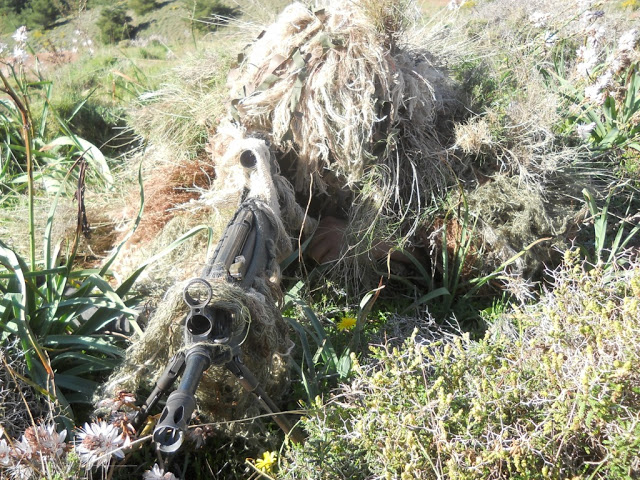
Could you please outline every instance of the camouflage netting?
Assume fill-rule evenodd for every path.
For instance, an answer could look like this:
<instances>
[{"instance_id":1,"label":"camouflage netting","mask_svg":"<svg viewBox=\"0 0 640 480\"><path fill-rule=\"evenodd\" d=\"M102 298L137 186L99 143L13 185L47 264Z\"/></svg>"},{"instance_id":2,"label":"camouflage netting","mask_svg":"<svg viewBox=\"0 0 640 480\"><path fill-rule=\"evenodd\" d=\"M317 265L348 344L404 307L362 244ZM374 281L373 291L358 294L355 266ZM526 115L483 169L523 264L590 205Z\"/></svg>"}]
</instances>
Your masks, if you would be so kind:
<instances>
[{"instance_id":1,"label":"camouflage netting","mask_svg":"<svg viewBox=\"0 0 640 480\"><path fill-rule=\"evenodd\" d=\"M547 265L553 265L558 263L556 256L568 246L566 240L581 219L576 207L551 196L551 192L544 192L525 184L516 176L496 175L488 182L480 186L468 195L469 210L479 219L474 228L485 255L482 259L483 273L487 274L506 260L515 257L522 249L531 245L531 253L517 258L509 268L526 278L530 278L539 272ZM580 184L576 183L572 189L575 197ZM544 237L548 241L541 242Z\"/></svg>"}]
</instances>

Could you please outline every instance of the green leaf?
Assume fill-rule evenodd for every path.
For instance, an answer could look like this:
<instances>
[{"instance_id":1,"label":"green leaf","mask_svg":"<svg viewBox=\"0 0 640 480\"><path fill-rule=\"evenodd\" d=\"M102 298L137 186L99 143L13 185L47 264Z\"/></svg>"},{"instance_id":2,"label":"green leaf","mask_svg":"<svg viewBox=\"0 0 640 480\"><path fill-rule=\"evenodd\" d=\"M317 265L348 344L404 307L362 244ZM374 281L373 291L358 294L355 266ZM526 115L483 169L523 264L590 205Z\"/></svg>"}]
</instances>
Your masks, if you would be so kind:
<instances>
[{"instance_id":1,"label":"green leaf","mask_svg":"<svg viewBox=\"0 0 640 480\"><path fill-rule=\"evenodd\" d=\"M43 342L43 346L55 349L62 349L67 347L97 351L106 355L111 355L120 357L124 357L124 351L110 342L106 341L104 337L85 336L73 335L49 335Z\"/></svg>"},{"instance_id":2,"label":"green leaf","mask_svg":"<svg viewBox=\"0 0 640 480\"><path fill-rule=\"evenodd\" d=\"M173 242L160 252L146 261L141 265L120 285L116 291L116 294L122 297L127 294L132 287L136 280L146 267L167 255L184 242L202 232L208 232L208 244L211 245L213 234L212 228L207 226L198 226L191 229Z\"/></svg>"},{"instance_id":3,"label":"green leaf","mask_svg":"<svg viewBox=\"0 0 640 480\"><path fill-rule=\"evenodd\" d=\"M602 139L599 143L601 147L609 147L613 145L618 145L620 133L617 127L612 127Z\"/></svg>"},{"instance_id":4,"label":"green leaf","mask_svg":"<svg viewBox=\"0 0 640 480\"><path fill-rule=\"evenodd\" d=\"M449 296L450 294L449 290L444 287L440 287L440 288L433 290L417 299L407 310L410 310L415 308L436 298L443 296Z\"/></svg>"},{"instance_id":5,"label":"green leaf","mask_svg":"<svg viewBox=\"0 0 640 480\"><path fill-rule=\"evenodd\" d=\"M55 377L56 387L62 388L74 391L86 396L90 399L98 386L97 382L78 377L79 376L64 374L56 374Z\"/></svg>"}]
</instances>

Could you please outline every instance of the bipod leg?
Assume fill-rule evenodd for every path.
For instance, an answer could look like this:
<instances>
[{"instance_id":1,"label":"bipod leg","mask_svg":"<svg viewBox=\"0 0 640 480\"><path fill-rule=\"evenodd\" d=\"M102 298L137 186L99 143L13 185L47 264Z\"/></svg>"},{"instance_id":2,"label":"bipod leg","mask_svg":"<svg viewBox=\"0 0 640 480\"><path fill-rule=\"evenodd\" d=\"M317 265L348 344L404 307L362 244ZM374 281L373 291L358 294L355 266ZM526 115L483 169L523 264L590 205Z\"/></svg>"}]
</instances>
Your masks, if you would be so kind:
<instances>
[{"instance_id":1,"label":"bipod leg","mask_svg":"<svg viewBox=\"0 0 640 480\"><path fill-rule=\"evenodd\" d=\"M165 369L157 381L153 390L142 405L132 421L131 424L137 431L146 419L150 410L155 406L160 399L173 385L178 377L183 371L185 364L185 354L182 352L177 352L169 361Z\"/></svg>"},{"instance_id":2,"label":"bipod leg","mask_svg":"<svg viewBox=\"0 0 640 480\"><path fill-rule=\"evenodd\" d=\"M278 425L291 439L294 443L304 443L304 437L299 430L294 428L285 416L279 409L261 386L256 378L242 362L239 356L234 356L232 360L225 364L226 368L237 377L240 383L245 390L255 395L262 405L265 410L269 413Z\"/></svg>"}]
</instances>

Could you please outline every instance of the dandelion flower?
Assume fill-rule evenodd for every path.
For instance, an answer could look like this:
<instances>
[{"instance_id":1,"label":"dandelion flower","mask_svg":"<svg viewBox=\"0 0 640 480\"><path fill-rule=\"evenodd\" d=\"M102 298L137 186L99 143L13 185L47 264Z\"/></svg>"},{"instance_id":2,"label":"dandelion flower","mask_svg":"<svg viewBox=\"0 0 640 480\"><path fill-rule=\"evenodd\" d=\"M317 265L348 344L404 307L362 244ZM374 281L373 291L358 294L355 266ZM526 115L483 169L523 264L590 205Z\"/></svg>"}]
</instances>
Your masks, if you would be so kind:
<instances>
[{"instance_id":1,"label":"dandelion flower","mask_svg":"<svg viewBox=\"0 0 640 480\"><path fill-rule=\"evenodd\" d=\"M16 43L20 44L24 44L26 42L27 38L27 30L26 26L20 26L16 31L12 36L12 37Z\"/></svg>"},{"instance_id":2,"label":"dandelion flower","mask_svg":"<svg viewBox=\"0 0 640 480\"><path fill-rule=\"evenodd\" d=\"M78 435L78 440L75 446L75 450L83 464L88 468L95 466L107 466L112 456L120 459L124 458L124 454L119 447L123 444L124 440L121 434L116 427L103 421L96 423L86 423Z\"/></svg>"},{"instance_id":3,"label":"dandelion flower","mask_svg":"<svg viewBox=\"0 0 640 480\"><path fill-rule=\"evenodd\" d=\"M177 477L171 472L166 472L162 469L155 463L151 470L145 471L143 475L143 480L177 480Z\"/></svg>"},{"instance_id":4,"label":"dandelion flower","mask_svg":"<svg viewBox=\"0 0 640 480\"><path fill-rule=\"evenodd\" d=\"M277 453L274 451L270 452L263 452L263 458L256 460L255 464L256 468L262 472L269 473L273 471L273 468L277 461Z\"/></svg>"},{"instance_id":5,"label":"dandelion flower","mask_svg":"<svg viewBox=\"0 0 640 480\"><path fill-rule=\"evenodd\" d=\"M337 326L338 330L342 331L347 330L349 330L354 327L357 321L355 317L344 316L340 321Z\"/></svg>"}]
</instances>

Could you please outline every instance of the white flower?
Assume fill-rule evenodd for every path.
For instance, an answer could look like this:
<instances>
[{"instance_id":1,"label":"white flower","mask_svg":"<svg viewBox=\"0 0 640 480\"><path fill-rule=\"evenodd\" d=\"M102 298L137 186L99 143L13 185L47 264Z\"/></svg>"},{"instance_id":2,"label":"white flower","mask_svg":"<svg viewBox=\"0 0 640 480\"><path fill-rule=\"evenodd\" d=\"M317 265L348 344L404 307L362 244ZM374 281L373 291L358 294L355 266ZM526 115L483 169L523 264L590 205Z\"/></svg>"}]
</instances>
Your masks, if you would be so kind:
<instances>
[{"instance_id":1,"label":"white flower","mask_svg":"<svg viewBox=\"0 0 640 480\"><path fill-rule=\"evenodd\" d=\"M34 449L32 444L24 434L20 441L14 442L13 452L15 456L21 459L31 459L34 453Z\"/></svg>"},{"instance_id":2,"label":"white flower","mask_svg":"<svg viewBox=\"0 0 640 480\"><path fill-rule=\"evenodd\" d=\"M15 62L19 63L23 63L27 60L28 56L25 50L18 45L16 45L13 50L13 55Z\"/></svg>"},{"instance_id":3,"label":"white flower","mask_svg":"<svg viewBox=\"0 0 640 480\"><path fill-rule=\"evenodd\" d=\"M596 29L591 29L590 34L586 37L586 42L589 48L596 48L601 42L601 40L606 36L606 31L605 27L601 26Z\"/></svg>"},{"instance_id":4,"label":"white flower","mask_svg":"<svg viewBox=\"0 0 640 480\"><path fill-rule=\"evenodd\" d=\"M12 37L16 43L21 44L25 43L27 39L27 30L26 26L20 26L16 31L12 36Z\"/></svg>"},{"instance_id":5,"label":"white flower","mask_svg":"<svg viewBox=\"0 0 640 480\"><path fill-rule=\"evenodd\" d=\"M611 70L607 70L604 74L599 77L597 81L597 85L602 89L604 89L610 86L613 79L613 74Z\"/></svg>"},{"instance_id":6,"label":"white flower","mask_svg":"<svg viewBox=\"0 0 640 480\"><path fill-rule=\"evenodd\" d=\"M591 85L586 87L584 91L585 95L585 98L590 101L596 104L600 105L604 103L606 97L604 92L602 90L598 85Z\"/></svg>"},{"instance_id":7,"label":"white flower","mask_svg":"<svg viewBox=\"0 0 640 480\"><path fill-rule=\"evenodd\" d=\"M145 471L143 476L143 480L177 480L177 477L171 472L164 473L164 470L160 468L156 463L151 470Z\"/></svg>"},{"instance_id":8,"label":"white flower","mask_svg":"<svg viewBox=\"0 0 640 480\"><path fill-rule=\"evenodd\" d=\"M585 124L579 124L576 126L576 130L579 137L584 140L588 140L592 131L593 131L596 125L595 122L591 122L593 123Z\"/></svg>"},{"instance_id":9,"label":"white flower","mask_svg":"<svg viewBox=\"0 0 640 480\"><path fill-rule=\"evenodd\" d=\"M121 434L116 427L103 421L96 423L86 423L77 436L77 442L74 449L80 458L81 462L89 468L95 466L107 466L113 456L119 459L124 458L124 453L118 448L123 444L124 440Z\"/></svg>"},{"instance_id":10,"label":"white flower","mask_svg":"<svg viewBox=\"0 0 640 480\"><path fill-rule=\"evenodd\" d=\"M5 439L0 439L0 465L5 467L11 464L12 460L10 456L10 452L11 450Z\"/></svg>"},{"instance_id":11,"label":"white flower","mask_svg":"<svg viewBox=\"0 0 640 480\"><path fill-rule=\"evenodd\" d=\"M529 21L532 23L534 27L539 28L545 27L548 19L550 15L551 14L539 11L535 12L529 16Z\"/></svg>"},{"instance_id":12,"label":"white flower","mask_svg":"<svg viewBox=\"0 0 640 480\"><path fill-rule=\"evenodd\" d=\"M593 48L589 48L584 46L582 46L576 50L577 58L581 60L576 66L576 69L579 75L583 77L589 77L591 73L598 63L599 56L597 51Z\"/></svg>"},{"instance_id":13,"label":"white flower","mask_svg":"<svg viewBox=\"0 0 640 480\"><path fill-rule=\"evenodd\" d=\"M65 439L67 434L67 430L63 430L59 433L55 432L55 424L50 424L45 427L41 425L37 427L38 441L43 453L52 458L58 458L63 454L66 447Z\"/></svg>"},{"instance_id":14,"label":"white flower","mask_svg":"<svg viewBox=\"0 0 640 480\"><path fill-rule=\"evenodd\" d=\"M81 32L79 29L75 29L77 30L74 30L74 34L78 36L79 34L80 36Z\"/></svg>"},{"instance_id":15,"label":"white flower","mask_svg":"<svg viewBox=\"0 0 640 480\"><path fill-rule=\"evenodd\" d=\"M16 463L8 468L9 473L12 480L29 480L33 478L35 472L33 470L30 465L21 463Z\"/></svg>"},{"instance_id":16,"label":"white flower","mask_svg":"<svg viewBox=\"0 0 640 480\"><path fill-rule=\"evenodd\" d=\"M0 54L2 54L8 47L8 45L3 43L0 43Z\"/></svg>"},{"instance_id":17,"label":"white flower","mask_svg":"<svg viewBox=\"0 0 640 480\"><path fill-rule=\"evenodd\" d=\"M624 33L620 38L618 44L618 51L628 51L633 50L638 39L638 29L633 29Z\"/></svg>"}]
</instances>

